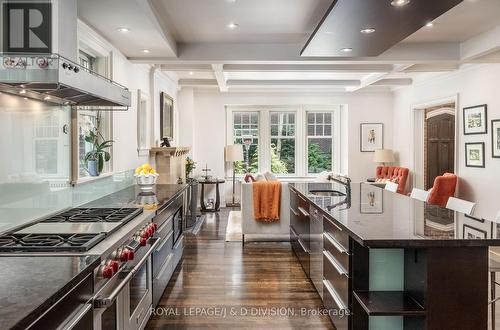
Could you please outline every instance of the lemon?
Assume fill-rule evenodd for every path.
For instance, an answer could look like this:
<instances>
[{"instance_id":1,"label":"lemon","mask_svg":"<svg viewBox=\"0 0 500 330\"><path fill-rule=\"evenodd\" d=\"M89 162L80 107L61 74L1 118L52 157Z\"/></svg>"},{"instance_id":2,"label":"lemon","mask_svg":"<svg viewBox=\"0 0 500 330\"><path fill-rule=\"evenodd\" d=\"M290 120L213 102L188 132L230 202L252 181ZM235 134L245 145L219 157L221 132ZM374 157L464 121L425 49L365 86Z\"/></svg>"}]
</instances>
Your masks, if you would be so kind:
<instances>
[{"instance_id":1,"label":"lemon","mask_svg":"<svg viewBox=\"0 0 500 330\"><path fill-rule=\"evenodd\" d=\"M156 171L153 169L151 169L150 172L150 174L156 174Z\"/></svg>"},{"instance_id":2,"label":"lemon","mask_svg":"<svg viewBox=\"0 0 500 330\"><path fill-rule=\"evenodd\" d=\"M139 174L142 169L143 168L139 167L135 169L135 174Z\"/></svg>"}]
</instances>

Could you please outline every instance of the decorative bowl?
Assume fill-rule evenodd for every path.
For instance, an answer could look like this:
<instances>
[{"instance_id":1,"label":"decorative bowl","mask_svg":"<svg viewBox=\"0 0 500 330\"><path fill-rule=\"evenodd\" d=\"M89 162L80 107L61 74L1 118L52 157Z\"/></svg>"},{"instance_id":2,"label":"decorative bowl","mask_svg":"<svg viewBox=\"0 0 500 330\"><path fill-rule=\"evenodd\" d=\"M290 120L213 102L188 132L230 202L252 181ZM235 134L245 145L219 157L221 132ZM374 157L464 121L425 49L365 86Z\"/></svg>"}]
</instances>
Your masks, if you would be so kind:
<instances>
[{"instance_id":1,"label":"decorative bowl","mask_svg":"<svg viewBox=\"0 0 500 330\"><path fill-rule=\"evenodd\" d=\"M156 183L157 179L160 176L156 173L154 174L135 174L137 184L142 191L151 191Z\"/></svg>"}]
</instances>

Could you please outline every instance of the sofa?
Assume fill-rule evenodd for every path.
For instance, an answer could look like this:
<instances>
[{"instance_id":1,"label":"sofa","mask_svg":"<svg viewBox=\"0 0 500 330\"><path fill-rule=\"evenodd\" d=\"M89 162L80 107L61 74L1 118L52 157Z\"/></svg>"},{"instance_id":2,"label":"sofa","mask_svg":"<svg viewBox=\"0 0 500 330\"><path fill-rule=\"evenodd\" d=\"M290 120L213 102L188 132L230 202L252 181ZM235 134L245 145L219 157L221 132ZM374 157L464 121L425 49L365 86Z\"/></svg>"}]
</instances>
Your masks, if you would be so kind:
<instances>
[{"instance_id":1,"label":"sofa","mask_svg":"<svg viewBox=\"0 0 500 330\"><path fill-rule=\"evenodd\" d=\"M284 182L281 183L280 218L279 221L267 222L256 221L254 217L253 204L253 192L252 183L242 182L241 189L241 213L242 225L243 243L246 241L289 241L290 236L289 235L290 231L289 227L290 223L290 212L289 208L290 202L290 196L288 184Z\"/></svg>"},{"instance_id":2,"label":"sofa","mask_svg":"<svg viewBox=\"0 0 500 330\"><path fill-rule=\"evenodd\" d=\"M383 183L390 181L395 183L398 185L397 192L401 194L405 194L406 184L409 174L409 170L408 168L392 166L378 166L376 170L376 182Z\"/></svg>"}]
</instances>

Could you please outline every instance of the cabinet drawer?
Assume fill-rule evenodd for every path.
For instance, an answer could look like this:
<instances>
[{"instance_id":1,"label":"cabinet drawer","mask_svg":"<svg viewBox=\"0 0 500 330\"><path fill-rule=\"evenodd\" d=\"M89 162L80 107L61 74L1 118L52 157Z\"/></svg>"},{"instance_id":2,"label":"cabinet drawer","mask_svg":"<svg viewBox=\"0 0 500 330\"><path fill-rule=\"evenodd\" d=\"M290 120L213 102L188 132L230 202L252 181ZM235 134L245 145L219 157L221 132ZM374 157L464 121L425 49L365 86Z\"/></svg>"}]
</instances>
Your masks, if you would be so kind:
<instances>
[{"instance_id":1,"label":"cabinet drawer","mask_svg":"<svg viewBox=\"0 0 500 330\"><path fill-rule=\"evenodd\" d=\"M324 232L329 233L347 252L351 252L349 250L349 237L348 233L343 231L340 227L335 224L330 220L328 218L324 217Z\"/></svg>"},{"instance_id":2,"label":"cabinet drawer","mask_svg":"<svg viewBox=\"0 0 500 330\"><path fill-rule=\"evenodd\" d=\"M349 289L349 277L348 273L332 255L329 252L325 251L323 253L323 275L324 279L328 280L335 290L335 291L346 307L348 305Z\"/></svg>"},{"instance_id":3,"label":"cabinet drawer","mask_svg":"<svg viewBox=\"0 0 500 330\"><path fill-rule=\"evenodd\" d=\"M157 274L153 275L153 279L152 284L153 288L152 292L153 298L153 306L157 306L164 292L173 273L175 268L173 264L174 262L174 255L172 251L166 258L161 266Z\"/></svg>"},{"instance_id":4,"label":"cabinet drawer","mask_svg":"<svg viewBox=\"0 0 500 330\"><path fill-rule=\"evenodd\" d=\"M153 276L156 276L162 267L164 263L169 256L172 251L173 247L173 231L169 231L171 232L166 236L155 251L154 250L152 255L153 267Z\"/></svg>"},{"instance_id":5,"label":"cabinet drawer","mask_svg":"<svg viewBox=\"0 0 500 330\"><path fill-rule=\"evenodd\" d=\"M331 283L327 280L323 280L323 301L325 308L329 310L330 320L331 318L332 322L337 330L348 330L349 326L348 308L339 298L336 292Z\"/></svg>"},{"instance_id":6,"label":"cabinet drawer","mask_svg":"<svg viewBox=\"0 0 500 330\"><path fill-rule=\"evenodd\" d=\"M331 254L335 259L345 270L349 270L349 252L328 232L323 232L323 249Z\"/></svg>"}]
</instances>

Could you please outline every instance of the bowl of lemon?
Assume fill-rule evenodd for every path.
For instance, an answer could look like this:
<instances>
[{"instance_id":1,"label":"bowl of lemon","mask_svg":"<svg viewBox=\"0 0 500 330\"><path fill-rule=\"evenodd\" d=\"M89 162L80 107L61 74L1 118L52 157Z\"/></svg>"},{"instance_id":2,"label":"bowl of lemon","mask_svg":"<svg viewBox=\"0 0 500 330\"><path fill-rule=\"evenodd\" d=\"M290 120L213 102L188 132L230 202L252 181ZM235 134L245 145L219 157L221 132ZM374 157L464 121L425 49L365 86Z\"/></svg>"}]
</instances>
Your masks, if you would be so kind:
<instances>
[{"instance_id":1,"label":"bowl of lemon","mask_svg":"<svg viewBox=\"0 0 500 330\"><path fill-rule=\"evenodd\" d=\"M137 168L136 168L134 177L135 176L137 184L143 192L144 191L151 191L156 183L158 176L159 176L153 168L148 164L143 164L143 165Z\"/></svg>"}]
</instances>

